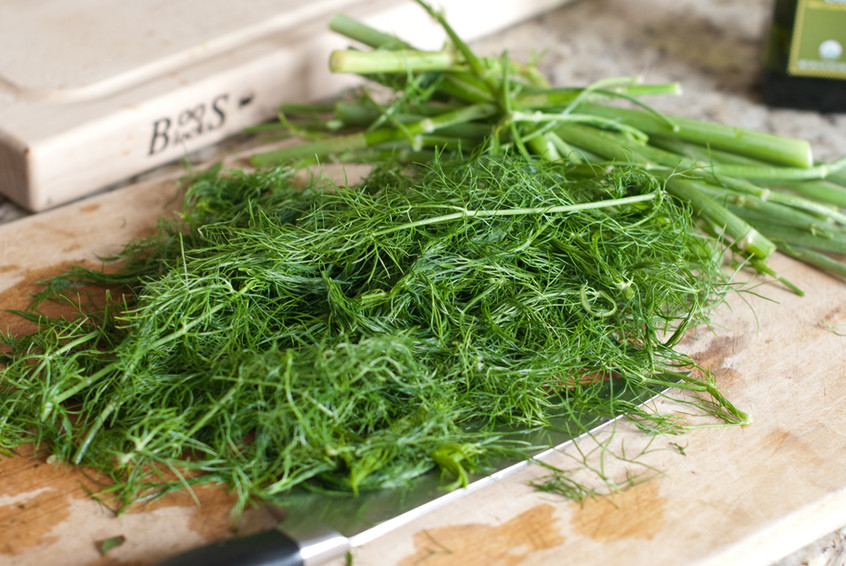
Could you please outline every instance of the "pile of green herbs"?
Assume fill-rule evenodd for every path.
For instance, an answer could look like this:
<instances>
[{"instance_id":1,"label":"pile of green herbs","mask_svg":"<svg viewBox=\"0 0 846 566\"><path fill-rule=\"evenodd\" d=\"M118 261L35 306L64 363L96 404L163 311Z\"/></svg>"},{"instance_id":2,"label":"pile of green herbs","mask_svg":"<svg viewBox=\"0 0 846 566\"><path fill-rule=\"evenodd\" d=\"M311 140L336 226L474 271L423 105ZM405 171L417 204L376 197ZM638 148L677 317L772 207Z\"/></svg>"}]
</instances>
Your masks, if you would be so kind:
<instances>
[{"instance_id":1,"label":"pile of green herbs","mask_svg":"<svg viewBox=\"0 0 846 566\"><path fill-rule=\"evenodd\" d=\"M633 78L608 79L587 87L551 87L535 62L516 62L505 53L499 57L479 57L456 33L442 14L419 0L418 4L443 27L449 41L438 51L418 50L405 41L340 14L331 21L331 29L363 46L332 52L329 65L333 72L361 74L383 89L367 88L334 104L283 105L280 122L259 129L313 140L309 143L255 155L254 163L261 165L319 160L366 161L386 152L414 160L430 160L432 151L511 151L526 158L611 165L640 165L665 181L668 192L691 206L701 229L729 245L735 260L764 274L777 277L766 262L775 249L839 276L846 276L846 265L838 256L846 252L846 157L827 164L815 162L808 142L712 122L660 114L642 102L645 97L680 93L679 84L643 85ZM799 294L799 287L781 280Z\"/></svg>"},{"instance_id":2,"label":"pile of green herbs","mask_svg":"<svg viewBox=\"0 0 846 566\"><path fill-rule=\"evenodd\" d=\"M746 418L725 400L710 380L695 381L687 372L695 362L674 349L686 330L707 321L709 310L722 299L728 280L721 267L721 248L695 230L689 207L668 196L663 182L637 166L598 172L589 167L527 161L520 157L473 156L412 167L382 162L358 185L335 187L317 177L302 189L290 167L252 173L214 171L198 176L188 190L181 218L163 223L158 235L129 244L111 274L80 268L52 280L39 298L77 303L79 317L51 317L25 312L40 328L28 337L4 336L6 366L0 386L0 444L8 448L32 441L48 447L59 458L109 474L123 503L204 482L225 482L237 490L242 506L251 498L270 499L298 487L350 491L395 487L438 466L464 483L468 471L495 455L531 452L518 438L497 432L557 425L577 436L599 420L629 414L650 431L680 431L681 423L638 407L643 397L672 386L687 387L702 396L697 402L730 422ZM124 289L88 303L78 289L104 283Z\"/></svg>"}]
</instances>

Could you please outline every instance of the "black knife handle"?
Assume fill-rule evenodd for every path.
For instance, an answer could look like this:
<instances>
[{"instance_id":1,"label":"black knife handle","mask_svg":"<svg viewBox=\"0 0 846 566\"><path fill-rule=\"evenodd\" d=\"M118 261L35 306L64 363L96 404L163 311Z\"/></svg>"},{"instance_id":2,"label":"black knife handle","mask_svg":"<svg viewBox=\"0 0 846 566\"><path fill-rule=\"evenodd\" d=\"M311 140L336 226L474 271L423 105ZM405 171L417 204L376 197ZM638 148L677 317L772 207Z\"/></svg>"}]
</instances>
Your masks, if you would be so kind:
<instances>
[{"instance_id":1,"label":"black knife handle","mask_svg":"<svg viewBox=\"0 0 846 566\"><path fill-rule=\"evenodd\" d=\"M156 566L303 566L299 543L279 530L272 529L249 536L221 540L202 547L196 548L180 555L159 562Z\"/></svg>"}]
</instances>

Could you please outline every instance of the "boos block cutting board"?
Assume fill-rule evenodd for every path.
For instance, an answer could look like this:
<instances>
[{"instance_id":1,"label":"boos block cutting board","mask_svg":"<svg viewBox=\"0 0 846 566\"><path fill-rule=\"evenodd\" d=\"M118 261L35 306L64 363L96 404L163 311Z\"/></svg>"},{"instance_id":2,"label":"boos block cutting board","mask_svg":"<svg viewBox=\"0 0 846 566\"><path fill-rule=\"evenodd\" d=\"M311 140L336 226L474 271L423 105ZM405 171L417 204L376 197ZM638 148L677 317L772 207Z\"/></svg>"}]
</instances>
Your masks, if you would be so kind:
<instances>
[{"instance_id":1,"label":"boos block cutting board","mask_svg":"<svg viewBox=\"0 0 846 566\"><path fill-rule=\"evenodd\" d=\"M622 484L630 475L653 471L651 478L613 495L586 500L583 505L534 490L529 483L546 475L546 470L533 464L491 483L357 549L352 560L358 566L457 566L529 564L534 565L764 566L846 524L846 328L846 284L778 255L770 265L808 293L801 298L775 285L758 286L750 294L732 294L716 316L713 329L691 337L684 345L703 366L712 368L719 385L735 405L752 413L752 425L726 427L694 415L686 405L661 400L658 408L698 426L683 436L648 437L630 423L619 422L612 436L607 429L552 457L550 463L586 474L589 467ZM235 526L228 514L235 498L214 486L171 495L116 517L85 492L97 487L84 472L23 450L16 456L0 456L0 564L86 566L116 564L146 565L212 541L269 528L275 519L261 511L252 511ZM178 206L175 181L132 185L0 226L0 306L23 309L37 281L66 269L72 262L96 267L99 257L118 251L126 240L152 233L158 217ZM24 332L22 319L0 311L0 332ZM121 536L125 542L102 557L98 550L102 541Z\"/></svg>"},{"instance_id":2,"label":"boos block cutting board","mask_svg":"<svg viewBox=\"0 0 846 566\"><path fill-rule=\"evenodd\" d=\"M412 0L242 0L131 0L119 2L108 0L6 0L0 4L0 194L34 212L65 203L159 165L182 158L186 154L274 116L280 103L308 101L328 96L351 83L351 77L332 77L327 70L327 53L347 43L327 29L331 16L340 11L427 47L439 48L444 38L430 18ZM472 40L562 4L566 0L497 0L491 7L480 11L476 0L442 0L432 4L441 7L464 37Z\"/></svg>"}]
</instances>

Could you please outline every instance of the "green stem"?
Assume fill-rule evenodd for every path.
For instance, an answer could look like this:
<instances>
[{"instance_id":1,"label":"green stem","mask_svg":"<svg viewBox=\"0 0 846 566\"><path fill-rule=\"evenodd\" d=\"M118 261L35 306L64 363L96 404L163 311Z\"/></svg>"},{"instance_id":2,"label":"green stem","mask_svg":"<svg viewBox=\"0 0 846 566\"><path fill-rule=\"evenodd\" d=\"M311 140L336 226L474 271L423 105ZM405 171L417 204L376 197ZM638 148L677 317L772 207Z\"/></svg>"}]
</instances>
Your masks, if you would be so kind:
<instances>
[{"instance_id":1,"label":"green stem","mask_svg":"<svg viewBox=\"0 0 846 566\"><path fill-rule=\"evenodd\" d=\"M582 88L551 88L519 95L514 98L514 107L526 110L563 110L583 95L586 89ZM645 85L625 85L614 87L592 89L585 100L594 101L622 98L639 98L647 96L676 95L680 93L680 88L677 82L667 84Z\"/></svg>"},{"instance_id":2,"label":"green stem","mask_svg":"<svg viewBox=\"0 0 846 566\"><path fill-rule=\"evenodd\" d=\"M622 143L623 137L574 123L561 123L554 131L564 142L586 150L607 160L621 164L635 164L647 167L654 167L654 163L640 152Z\"/></svg>"},{"instance_id":3,"label":"green stem","mask_svg":"<svg viewBox=\"0 0 846 566\"><path fill-rule=\"evenodd\" d=\"M432 133L446 127L492 116L498 112L498 108L491 104L478 104L465 107L431 118L426 118L418 122L410 124L401 129L397 128L377 130L344 136L335 137L306 144L293 146L252 156L252 162L257 168L287 163L299 159L322 158L331 155L373 147L382 144L406 139L414 149L418 144L414 137Z\"/></svg>"},{"instance_id":4,"label":"green stem","mask_svg":"<svg viewBox=\"0 0 846 566\"><path fill-rule=\"evenodd\" d=\"M836 260L829 256L809 248L784 244L779 244L779 250L784 254L806 263L827 272L836 274L842 277L846 277L846 264Z\"/></svg>"},{"instance_id":5,"label":"green stem","mask_svg":"<svg viewBox=\"0 0 846 566\"><path fill-rule=\"evenodd\" d=\"M729 207L751 213L774 222L805 229L815 233L831 233L838 228L835 223L843 220L846 216L837 211L799 197L772 191L753 186L750 190L734 190L736 186L743 186L733 182L724 187L719 185L720 179L709 179L712 184L702 182L701 187L711 197Z\"/></svg>"},{"instance_id":6,"label":"green stem","mask_svg":"<svg viewBox=\"0 0 846 566\"><path fill-rule=\"evenodd\" d=\"M804 292L797 286L776 272L768 265L764 262L756 258L752 258L749 262L752 267L760 274L766 275L771 277L784 285L798 296L804 296ZM778 250L782 251L781 246Z\"/></svg>"},{"instance_id":7,"label":"green stem","mask_svg":"<svg viewBox=\"0 0 846 566\"><path fill-rule=\"evenodd\" d=\"M527 139L527 143L531 150L542 159L548 161L558 161L564 159L558 149L559 146L551 133L547 133L539 136L534 136Z\"/></svg>"},{"instance_id":8,"label":"green stem","mask_svg":"<svg viewBox=\"0 0 846 566\"><path fill-rule=\"evenodd\" d=\"M45 405L41 418L44 420L49 414L53 407L60 404L69 399L103 378L108 374L116 370L118 365L116 361L108 364L96 372L92 374L57 396L49 403Z\"/></svg>"},{"instance_id":9,"label":"green stem","mask_svg":"<svg viewBox=\"0 0 846 566\"><path fill-rule=\"evenodd\" d=\"M154 351L167 343L185 336L188 332L196 326L205 321L211 316L228 306L226 302L217 304L213 307L202 317L196 319L184 325L177 330L166 335L153 342L149 346L145 346L144 351ZM114 361L94 373L54 398L53 405L59 404L67 400L101 379L110 372L116 370L118 366L118 361ZM131 370L129 369L123 371L124 376Z\"/></svg>"},{"instance_id":10,"label":"green stem","mask_svg":"<svg viewBox=\"0 0 846 566\"><path fill-rule=\"evenodd\" d=\"M728 235L738 248L761 258L767 258L775 249L775 245L742 219L731 213L705 193L700 186L701 181L683 178L678 175L664 174L667 181L667 188L670 193L688 203L699 213ZM623 143L623 136L615 136L586 127L573 124L559 126L556 132L566 142L587 150L604 158L624 164L635 163L647 167L655 165L646 157L635 150L639 149L635 144Z\"/></svg>"},{"instance_id":11,"label":"green stem","mask_svg":"<svg viewBox=\"0 0 846 566\"><path fill-rule=\"evenodd\" d=\"M833 173L846 167L846 157L833 162L806 167L768 167L722 164L713 166L713 170L718 174L757 180L774 181L799 181L824 179Z\"/></svg>"},{"instance_id":12,"label":"green stem","mask_svg":"<svg viewBox=\"0 0 846 566\"><path fill-rule=\"evenodd\" d=\"M783 137L768 133L733 127L706 121L676 117L668 117L674 126L646 111L619 108L590 103L580 104L580 111L617 120L647 133L675 137L682 140L729 151L738 154L759 159L772 163L803 168L814 166L810 144L806 141Z\"/></svg>"},{"instance_id":13,"label":"green stem","mask_svg":"<svg viewBox=\"0 0 846 566\"><path fill-rule=\"evenodd\" d=\"M395 36L380 31L358 21L344 14L335 14L330 21L329 26L332 31L373 48L391 48L408 49L412 46Z\"/></svg>"},{"instance_id":14,"label":"green stem","mask_svg":"<svg viewBox=\"0 0 846 566\"><path fill-rule=\"evenodd\" d=\"M780 247L784 244L805 248L840 254L846 254L846 233L837 233L829 236L809 233L807 231L760 220L755 223L762 232L772 238Z\"/></svg>"},{"instance_id":15,"label":"green stem","mask_svg":"<svg viewBox=\"0 0 846 566\"><path fill-rule=\"evenodd\" d=\"M118 406L119 403L114 399L107 404L107 405L99 415L87 433L83 442L78 449L75 454L72 461L74 465L79 465L85 453L96 435L102 427L106 420L114 411Z\"/></svg>"},{"instance_id":16,"label":"green stem","mask_svg":"<svg viewBox=\"0 0 846 566\"><path fill-rule=\"evenodd\" d=\"M731 152L718 149L709 145L700 145L695 143L687 142L682 139L650 133L649 137L651 145L672 153L687 157L697 162L708 164L724 164L758 166L769 166L767 162Z\"/></svg>"},{"instance_id":17,"label":"green stem","mask_svg":"<svg viewBox=\"0 0 846 566\"><path fill-rule=\"evenodd\" d=\"M399 231L429 225L470 218L481 218L511 216L539 214L555 214L570 213L583 210L590 210L617 206L653 200L659 197L659 193L649 193L607 200L548 207L537 207L502 209L486 210L472 210L462 209L454 213L409 222L387 228L374 232L372 236L380 236Z\"/></svg>"},{"instance_id":18,"label":"green stem","mask_svg":"<svg viewBox=\"0 0 846 566\"><path fill-rule=\"evenodd\" d=\"M433 18L439 23L450 39L454 46L461 54L467 64L475 75L480 79L484 81L491 93L497 92L499 88L498 82L492 77L482 61L469 47L455 31L447 21L442 13L436 11L424 1L420 0L416 0L418 4Z\"/></svg>"},{"instance_id":19,"label":"green stem","mask_svg":"<svg viewBox=\"0 0 846 566\"><path fill-rule=\"evenodd\" d=\"M339 102L335 108L335 116L346 125L365 128L371 126L384 115L384 111L374 107L351 103ZM449 126L444 126L438 130L441 135L463 138L475 138L481 140L490 135L491 126L480 123L462 123ZM444 107L420 107L421 113L417 114L398 113L392 114L392 118L403 125L421 121L428 117L444 113Z\"/></svg>"},{"instance_id":20,"label":"green stem","mask_svg":"<svg viewBox=\"0 0 846 566\"><path fill-rule=\"evenodd\" d=\"M775 244L753 227L707 195L701 182L690 179L685 179L679 176L672 175L667 178L667 190L676 197L687 202L702 216L716 227L728 234L736 247L762 259L769 257L776 249Z\"/></svg>"},{"instance_id":21,"label":"green stem","mask_svg":"<svg viewBox=\"0 0 846 566\"><path fill-rule=\"evenodd\" d=\"M336 50L331 53L329 60L330 71L334 73L361 74L399 73L441 71L454 70L464 68L451 51L390 50L366 52L351 50Z\"/></svg>"},{"instance_id":22,"label":"green stem","mask_svg":"<svg viewBox=\"0 0 846 566\"><path fill-rule=\"evenodd\" d=\"M412 45L392 35L384 33L342 14L333 17L330 23L330 28L338 33L375 49L402 49L407 50L414 49ZM490 91L485 83L469 73L455 72L445 77L438 89L448 95L472 104L484 102L491 102L493 99Z\"/></svg>"},{"instance_id":23,"label":"green stem","mask_svg":"<svg viewBox=\"0 0 846 566\"><path fill-rule=\"evenodd\" d=\"M779 186L796 194L804 196L819 202L829 203L841 208L846 208L846 188L836 184L823 180L811 180L813 181L793 182L782 182L778 183Z\"/></svg>"},{"instance_id":24,"label":"green stem","mask_svg":"<svg viewBox=\"0 0 846 566\"><path fill-rule=\"evenodd\" d=\"M754 226L761 222L769 222L800 229L819 237L832 237L835 233L834 227L819 219L788 207L755 199L746 199L738 196L737 204L730 202L727 206L730 211Z\"/></svg>"},{"instance_id":25,"label":"green stem","mask_svg":"<svg viewBox=\"0 0 846 566\"><path fill-rule=\"evenodd\" d=\"M439 86L439 91L451 97L471 104L487 102L489 103L494 101L494 97L488 87L484 82L468 72L455 71L446 76Z\"/></svg>"},{"instance_id":26,"label":"green stem","mask_svg":"<svg viewBox=\"0 0 846 566\"><path fill-rule=\"evenodd\" d=\"M738 409L720 392L718 387L713 383L700 381L686 374L678 372L671 372L672 375L680 380L669 384L665 381L652 378L646 378L644 382L650 384L673 387L678 389L682 389L706 393L713 397L715 401L731 415L737 419L739 424L747 424L751 421L749 415L745 412Z\"/></svg>"}]
</instances>

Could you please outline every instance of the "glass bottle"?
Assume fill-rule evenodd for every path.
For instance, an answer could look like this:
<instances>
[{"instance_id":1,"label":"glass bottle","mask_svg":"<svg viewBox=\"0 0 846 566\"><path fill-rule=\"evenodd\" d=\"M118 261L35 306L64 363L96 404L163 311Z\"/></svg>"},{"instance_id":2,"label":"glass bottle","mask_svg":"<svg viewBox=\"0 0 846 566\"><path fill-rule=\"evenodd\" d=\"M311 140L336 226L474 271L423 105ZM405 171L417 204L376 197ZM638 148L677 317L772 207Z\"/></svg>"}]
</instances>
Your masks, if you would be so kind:
<instances>
[{"instance_id":1,"label":"glass bottle","mask_svg":"<svg viewBox=\"0 0 846 566\"><path fill-rule=\"evenodd\" d=\"M822 112L846 112L846 0L776 0L765 52L762 94L765 103L774 106L814 110Z\"/></svg>"}]
</instances>

